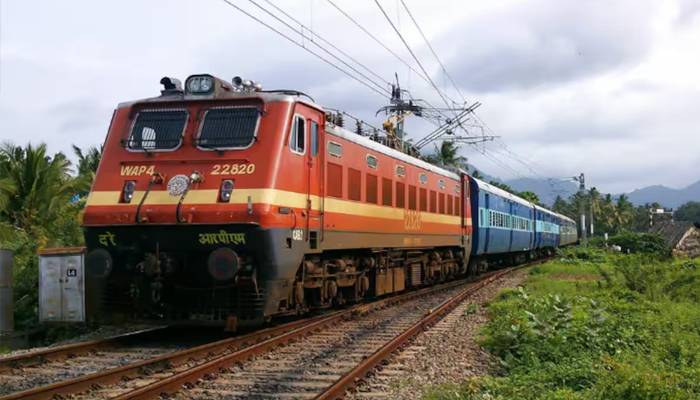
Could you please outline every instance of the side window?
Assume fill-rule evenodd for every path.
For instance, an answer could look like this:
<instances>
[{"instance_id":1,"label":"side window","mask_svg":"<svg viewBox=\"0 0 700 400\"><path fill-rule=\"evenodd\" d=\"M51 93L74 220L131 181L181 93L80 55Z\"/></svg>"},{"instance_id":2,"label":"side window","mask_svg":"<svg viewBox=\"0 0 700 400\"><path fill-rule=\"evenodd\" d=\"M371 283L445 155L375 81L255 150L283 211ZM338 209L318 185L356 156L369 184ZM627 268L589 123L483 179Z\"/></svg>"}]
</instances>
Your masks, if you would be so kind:
<instances>
[{"instance_id":1,"label":"side window","mask_svg":"<svg viewBox=\"0 0 700 400\"><path fill-rule=\"evenodd\" d=\"M306 132L305 127L305 121L303 117L299 116L295 116L290 139L290 148L293 152L301 154L305 153L305 135Z\"/></svg>"},{"instance_id":2,"label":"side window","mask_svg":"<svg viewBox=\"0 0 700 400\"><path fill-rule=\"evenodd\" d=\"M311 148L311 155L315 157L318 153L318 125L316 122L312 121L310 122Z\"/></svg>"}]
</instances>

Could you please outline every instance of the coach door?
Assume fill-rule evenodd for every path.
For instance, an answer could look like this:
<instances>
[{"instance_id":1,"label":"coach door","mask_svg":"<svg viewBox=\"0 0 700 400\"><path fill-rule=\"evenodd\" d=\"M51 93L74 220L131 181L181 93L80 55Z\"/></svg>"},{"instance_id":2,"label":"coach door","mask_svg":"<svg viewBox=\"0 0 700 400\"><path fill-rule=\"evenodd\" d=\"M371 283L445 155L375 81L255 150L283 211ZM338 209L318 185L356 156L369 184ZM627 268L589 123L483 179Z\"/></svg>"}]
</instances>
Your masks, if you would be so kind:
<instances>
[{"instance_id":1,"label":"coach door","mask_svg":"<svg viewBox=\"0 0 700 400\"><path fill-rule=\"evenodd\" d=\"M310 249L315 249L319 247L319 243L322 239L322 213L323 181L323 153L322 148L323 118L322 114L313 111L307 121L309 136L309 150L307 153L307 198L306 239L309 243Z\"/></svg>"}]
</instances>

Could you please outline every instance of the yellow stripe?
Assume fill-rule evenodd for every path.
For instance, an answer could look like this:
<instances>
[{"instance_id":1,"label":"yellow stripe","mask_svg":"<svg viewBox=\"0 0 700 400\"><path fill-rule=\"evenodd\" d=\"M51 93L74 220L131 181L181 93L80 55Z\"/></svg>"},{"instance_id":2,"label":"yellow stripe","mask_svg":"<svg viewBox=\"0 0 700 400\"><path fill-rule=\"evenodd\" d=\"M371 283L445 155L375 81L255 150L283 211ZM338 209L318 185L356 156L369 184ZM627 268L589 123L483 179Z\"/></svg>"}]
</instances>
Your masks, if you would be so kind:
<instances>
[{"instance_id":1,"label":"yellow stripe","mask_svg":"<svg viewBox=\"0 0 700 400\"><path fill-rule=\"evenodd\" d=\"M247 204L249 195L251 203L258 204L270 204L276 206L299 208L306 208L307 195L302 193L271 189L234 189L229 204ZM359 216L403 220L405 210L386 206L350 201L327 197L324 205L325 211ZM121 192L117 191L94 191L89 194L87 201L87 206L131 206L139 204L144 194L144 191L136 191L131 203L119 203ZM187 204L217 204L218 190L214 189L207 190L190 190L182 203ZM145 201L144 205L177 205L180 196L170 196L167 191L151 191ZM423 222L427 222L447 224L460 224L460 217L449 215L421 212L421 218ZM312 210L320 210L320 196L310 196ZM467 225L471 225L471 219L467 219Z\"/></svg>"}]
</instances>

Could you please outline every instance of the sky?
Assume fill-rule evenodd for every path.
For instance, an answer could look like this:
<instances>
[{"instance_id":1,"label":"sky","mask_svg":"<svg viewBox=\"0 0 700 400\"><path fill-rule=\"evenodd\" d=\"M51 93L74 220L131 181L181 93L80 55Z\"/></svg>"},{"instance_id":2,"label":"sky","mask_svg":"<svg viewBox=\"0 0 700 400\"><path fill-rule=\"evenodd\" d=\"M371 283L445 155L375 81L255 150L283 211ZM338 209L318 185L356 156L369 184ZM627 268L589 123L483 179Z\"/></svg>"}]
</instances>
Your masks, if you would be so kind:
<instances>
[{"instance_id":1,"label":"sky","mask_svg":"<svg viewBox=\"0 0 700 400\"><path fill-rule=\"evenodd\" d=\"M530 176L563 179L585 172L588 184L604 192L621 193L657 183L681 189L700 178L700 0L505 0L482 2L466 0L404 1L445 67L445 73L398 0L378 0L442 93L454 101L483 104L476 111L485 129L470 128L470 135L497 135L499 140L461 148L461 153L480 170L505 179ZM378 127L383 118L374 114L389 101L248 17L221 0L124 0L117 2L79 0L49 1L0 0L0 141L46 143L51 151L72 155L71 144L83 147L102 144L115 106L120 102L159 95L161 76L185 77L205 72L229 80L235 75L261 82L265 88L297 89L309 94L322 106L345 110ZM403 89L439 107L443 104L436 90L342 15L326 0L257 0L260 5L272 11L271 2L305 25L305 37L288 30L248 0L228 0L287 33L289 37L324 55L311 41L311 30L372 70L384 82L392 82L396 73ZM373 1L332 0L416 71L418 66ZM426 121L412 116L405 124L410 136L418 140L435 127Z\"/></svg>"}]
</instances>

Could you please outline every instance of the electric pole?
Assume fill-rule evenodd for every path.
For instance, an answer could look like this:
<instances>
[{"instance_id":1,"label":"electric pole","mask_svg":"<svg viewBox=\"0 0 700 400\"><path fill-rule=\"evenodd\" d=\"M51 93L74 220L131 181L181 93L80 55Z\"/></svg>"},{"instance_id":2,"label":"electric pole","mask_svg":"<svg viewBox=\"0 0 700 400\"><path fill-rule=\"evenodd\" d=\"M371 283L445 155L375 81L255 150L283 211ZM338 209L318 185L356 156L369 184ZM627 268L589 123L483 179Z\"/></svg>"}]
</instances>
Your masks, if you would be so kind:
<instances>
[{"instance_id":1,"label":"electric pole","mask_svg":"<svg viewBox=\"0 0 700 400\"><path fill-rule=\"evenodd\" d=\"M579 182L579 189L580 199L579 204L580 222L581 240L584 245L587 243L587 236L586 213L586 209L584 200L585 196L585 177L583 172L577 177L573 177L573 181L574 180Z\"/></svg>"}]
</instances>

